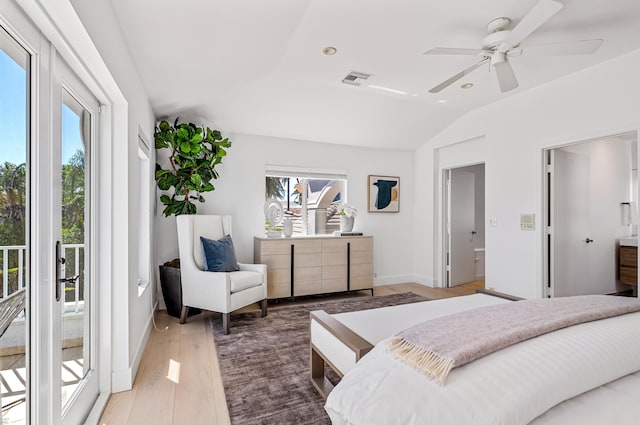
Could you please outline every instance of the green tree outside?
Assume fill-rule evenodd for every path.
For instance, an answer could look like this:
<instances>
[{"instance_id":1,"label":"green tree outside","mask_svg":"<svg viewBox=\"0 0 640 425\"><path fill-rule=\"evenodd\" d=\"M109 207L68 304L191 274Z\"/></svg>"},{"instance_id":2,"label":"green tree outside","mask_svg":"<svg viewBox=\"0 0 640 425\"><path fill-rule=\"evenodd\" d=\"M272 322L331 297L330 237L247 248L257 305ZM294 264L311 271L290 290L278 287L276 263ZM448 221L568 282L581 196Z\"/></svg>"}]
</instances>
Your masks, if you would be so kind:
<instances>
[{"instance_id":1,"label":"green tree outside","mask_svg":"<svg viewBox=\"0 0 640 425\"><path fill-rule=\"evenodd\" d=\"M0 246L25 246L26 224L26 204L27 199L26 186L26 164L16 164L5 162L0 167ZM84 244L84 217L85 198L84 151L77 150L62 168L62 244ZM9 251L8 270L9 293L16 291L18 287L18 270L19 260L17 251ZM75 269L74 258L68 258L67 266L68 274L72 273ZM4 268L2 255L0 257L0 283L3 278L2 274ZM26 267L26 258L23 258L23 266ZM81 254L81 264L84 259Z\"/></svg>"}]
</instances>

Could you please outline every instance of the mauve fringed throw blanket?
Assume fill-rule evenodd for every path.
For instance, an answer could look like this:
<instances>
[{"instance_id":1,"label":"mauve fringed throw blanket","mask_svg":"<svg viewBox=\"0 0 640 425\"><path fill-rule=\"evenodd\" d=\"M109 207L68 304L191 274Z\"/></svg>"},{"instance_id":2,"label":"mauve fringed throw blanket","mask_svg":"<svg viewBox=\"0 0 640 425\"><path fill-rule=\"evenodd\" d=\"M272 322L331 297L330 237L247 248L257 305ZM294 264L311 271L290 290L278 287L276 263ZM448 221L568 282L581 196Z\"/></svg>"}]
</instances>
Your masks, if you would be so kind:
<instances>
[{"instance_id":1,"label":"mauve fringed throw blanket","mask_svg":"<svg viewBox=\"0 0 640 425\"><path fill-rule=\"evenodd\" d=\"M475 309L442 317L424 322L399 333L388 341L388 350L395 356L440 384L444 384L449 373L452 369L519 342L547 333L577 324L603 319L628 313L640 311L640 302L635 298L631 298L601 295L582 296L533 300L526 300Z\"/></svg>"}]
</instances>

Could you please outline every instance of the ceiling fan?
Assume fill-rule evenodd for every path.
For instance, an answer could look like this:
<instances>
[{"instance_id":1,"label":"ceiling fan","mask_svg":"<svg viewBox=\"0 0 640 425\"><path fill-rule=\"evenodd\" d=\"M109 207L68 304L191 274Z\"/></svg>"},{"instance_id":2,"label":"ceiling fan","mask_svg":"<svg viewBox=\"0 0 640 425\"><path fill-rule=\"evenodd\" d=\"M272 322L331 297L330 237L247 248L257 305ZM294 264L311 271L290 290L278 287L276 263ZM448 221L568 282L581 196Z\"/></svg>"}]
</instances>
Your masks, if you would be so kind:
<instances>
[{"instance_id":1,"label":"ceiling fan","mask_svg":"<svg viewBox=\"0 0 640 425\"><path fill-rule=\"evenodd\" d=\"M550 44L541 46L521 47L520 43L562 9L563 4L554 0L540 0L512 29L508 29L511 24L511 19L504 17L493 19L487 26L488 34L483 40L484 47L480 49L435 47L424 52L425 55L466 55L482 57L479 61L429 90L432 93L437 93L459 80L484 64L489 63L490 67L494 69L502 92L506 92L518 88L518 82L513 69L509 61L511 57L520 56L525 50L541 54L553 55L560 54L594 54L603 43L603 39L594 39Z\"/></svg>"}]
</instances>

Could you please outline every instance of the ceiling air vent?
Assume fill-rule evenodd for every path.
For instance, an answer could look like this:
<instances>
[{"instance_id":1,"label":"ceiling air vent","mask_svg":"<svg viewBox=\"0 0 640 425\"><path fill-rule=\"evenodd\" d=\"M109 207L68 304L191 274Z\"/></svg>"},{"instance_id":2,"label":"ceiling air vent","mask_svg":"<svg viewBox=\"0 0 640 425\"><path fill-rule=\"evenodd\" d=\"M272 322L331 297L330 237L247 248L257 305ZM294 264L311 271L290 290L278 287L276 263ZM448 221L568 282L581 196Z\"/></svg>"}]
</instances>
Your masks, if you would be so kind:
<instances>
[{"instance_id":1,"label":"ceiling air vent","mask_svg":"<svg viewBox=\"0 0 640 425\"><path fill-rule=\"evenodd\" d=\"M343 78L342 83L358 86L360 86L362 82L367 80L367 79L373 75L374 74L369 74L355 71L351 71L347 76Z\"/></svg>"}]
</instances>

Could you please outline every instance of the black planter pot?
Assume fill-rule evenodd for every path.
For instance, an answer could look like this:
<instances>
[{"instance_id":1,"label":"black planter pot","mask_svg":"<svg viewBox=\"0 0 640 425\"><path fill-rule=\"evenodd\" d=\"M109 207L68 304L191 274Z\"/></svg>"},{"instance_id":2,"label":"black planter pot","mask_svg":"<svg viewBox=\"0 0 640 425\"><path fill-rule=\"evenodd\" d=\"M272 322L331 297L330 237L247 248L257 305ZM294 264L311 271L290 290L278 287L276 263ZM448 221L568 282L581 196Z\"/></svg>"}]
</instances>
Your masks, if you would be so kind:
<instances>
[{"instance_id":1,"label":"black planter pot","mask_svg":"<svg viewBox=\"0 0 640 425\"><path fill-rule=\"evenodd\" d=\"M175 267L159 265L161 286L164 299L168 315L179 318L181 314L182 306L182 292L180 268ZM189 311L188 316L192 316L200 313L202 310L195 308L190 308Z\"/></svg>"}]
</instances>

